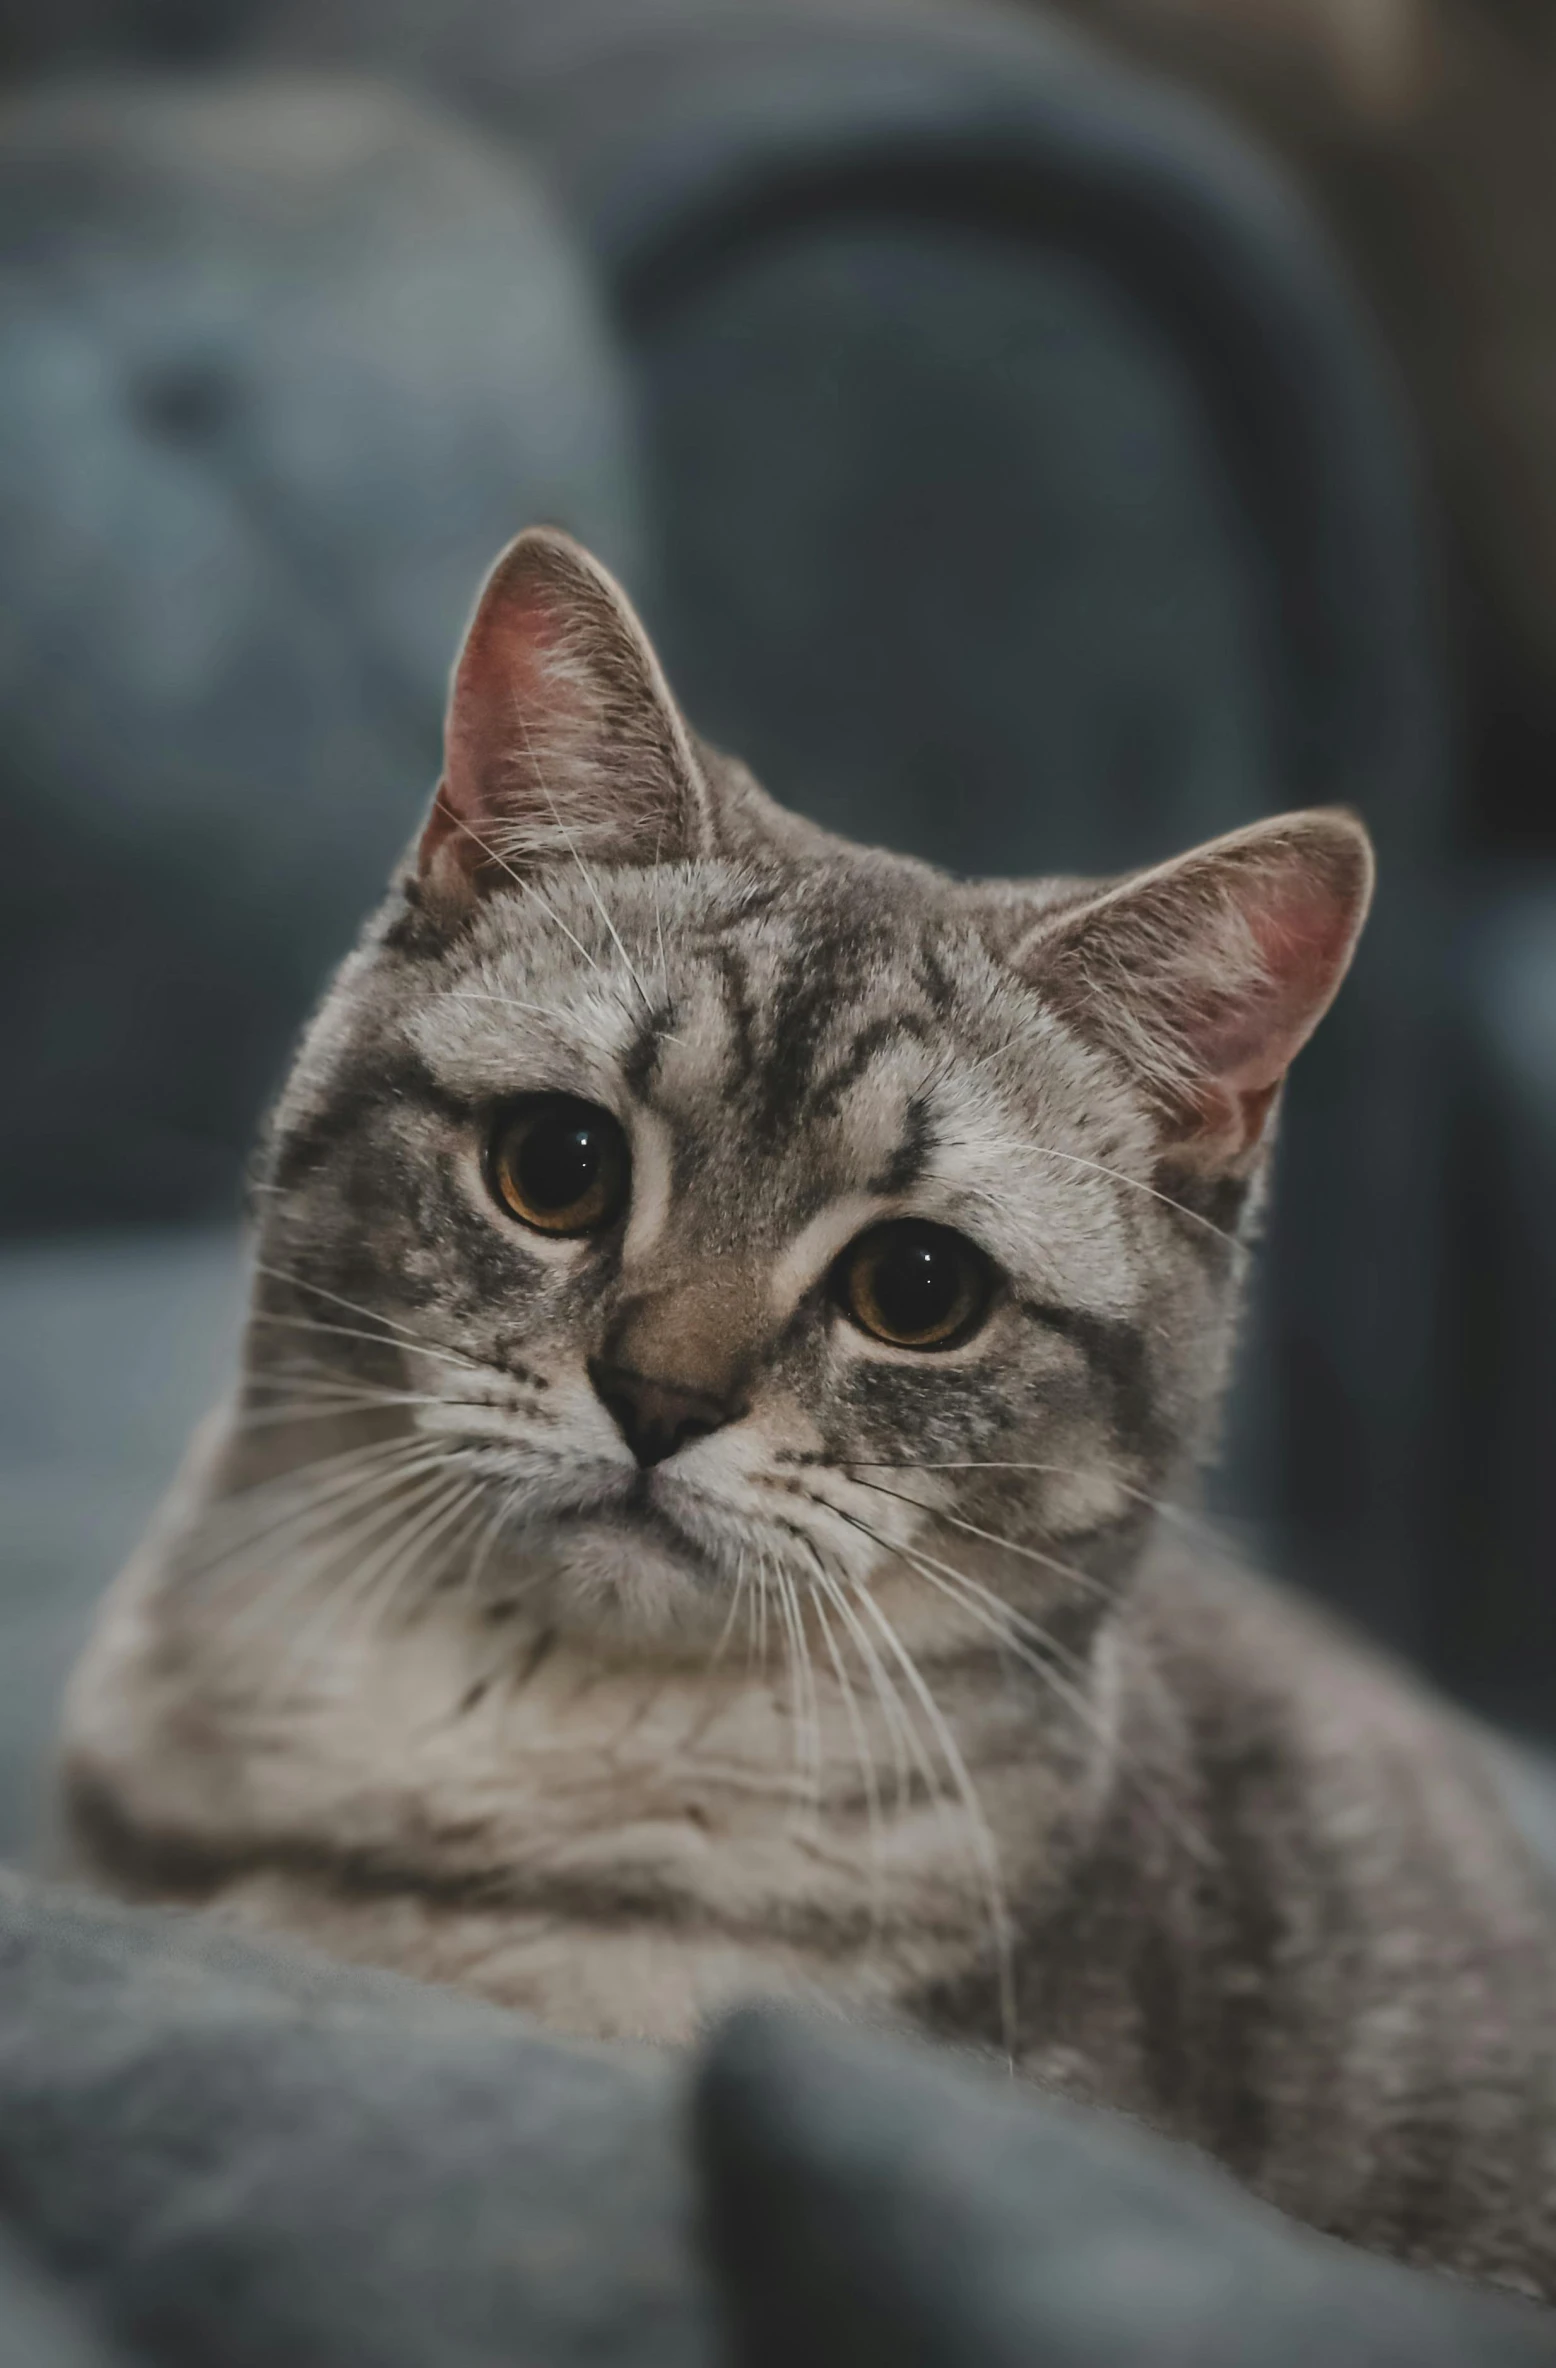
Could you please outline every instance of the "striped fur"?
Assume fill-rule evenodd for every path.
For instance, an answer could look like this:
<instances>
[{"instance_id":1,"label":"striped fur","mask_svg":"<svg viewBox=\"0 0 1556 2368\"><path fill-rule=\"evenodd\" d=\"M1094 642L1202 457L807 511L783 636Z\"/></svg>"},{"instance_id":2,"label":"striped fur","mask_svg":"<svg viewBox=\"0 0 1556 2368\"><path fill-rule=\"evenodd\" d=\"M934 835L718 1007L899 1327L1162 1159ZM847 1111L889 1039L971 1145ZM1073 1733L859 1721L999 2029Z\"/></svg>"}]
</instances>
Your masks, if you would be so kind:
<instances>
[{"instance_id":1,"label":"striped fur","mask_svg":"<svg viewBox=\"0 0 1556 2368\"><path fill-rule=\"evenodd\" d=\"M687 733L615 588L555 537L536 537L501 563L457 678L448 772L427 835L327 994L275 1114L262 1163L251 1318L231 1395L205 1425L158 1526L110 1596L68 1702L63 1797L76 1863L107 1885L298 1929L335 1950L467 1985L573 2033L679 2039L732 1994L780 1988L1006 2050L1034 2076L1193 2138L1290 2211L1382 2250L1552 2292L1550 1912L1464 1729L1361 1650L1186 1535L1172 1509L1212 1445L1281 1075L1340 980L1371 880L1362 834L1343 817L1289 817L1126 884L967 885L800 825ZM527 1233L496 1205L482 1167L492 1116L514 1094L552 1090L609 1108L632 1146L633 1195L622 1223L587 1243ZM870 1341L832 1305L825 1278L850 1239L892 1214L921 1214L975 1240L999 1278L986 1326L933 1355ZM590 1380L595 1361L633 1325L678 1364L739 1375L739 1417L640 1471Z\"/></svg>"}]
</instances>

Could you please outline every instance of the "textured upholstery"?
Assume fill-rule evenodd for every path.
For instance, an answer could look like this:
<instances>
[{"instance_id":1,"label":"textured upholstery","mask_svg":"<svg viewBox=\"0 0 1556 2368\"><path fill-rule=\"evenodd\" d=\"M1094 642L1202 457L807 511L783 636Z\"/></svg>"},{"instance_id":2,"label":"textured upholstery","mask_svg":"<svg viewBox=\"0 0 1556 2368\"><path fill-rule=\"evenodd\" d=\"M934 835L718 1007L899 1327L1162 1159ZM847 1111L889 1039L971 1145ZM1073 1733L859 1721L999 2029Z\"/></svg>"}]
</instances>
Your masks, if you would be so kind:
<instances>
[{"instance_id":1,"label":"textured upholstery","mask_svg":"<svg viewBox=\"0 0 1556 2368\"><path fill-rule=\"evenodd\" d=\"M283 82L53 89L0 110L0 819L8 854L0 875L0 1223L13 1229L160 1220L233 1207L239 1164L296 1027L381 884L434 780L448 658L493 547L537 514L571 525L630 569L636 557L623 399L591 289L545 201L517 164L412 98L346 84Z\"/></svg>"}]
</instances>

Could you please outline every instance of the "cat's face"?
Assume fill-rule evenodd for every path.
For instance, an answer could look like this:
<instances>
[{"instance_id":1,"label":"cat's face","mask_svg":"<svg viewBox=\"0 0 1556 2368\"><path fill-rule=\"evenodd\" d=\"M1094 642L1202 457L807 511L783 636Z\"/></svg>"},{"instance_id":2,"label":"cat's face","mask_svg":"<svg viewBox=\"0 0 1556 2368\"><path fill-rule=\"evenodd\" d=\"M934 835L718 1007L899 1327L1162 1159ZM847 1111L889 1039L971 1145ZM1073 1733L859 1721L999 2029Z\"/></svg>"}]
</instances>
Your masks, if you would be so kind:
<instances>
[{"instance_id":1,"label":"cat's face","mask_svg":"<svg viewBox=\"0 0 1556 2368\"><path fill-rule=\"evenodd\" d=\"M637 1644L704 1644L727 1627L818 1616L858 1653L881 1652L869 1592L890 1574L977 1624L1033 1599L1080 1629L1125 1568L1173 1465L1198 1447L1225 1362L1244 1210L1280 1075L1338 984L1368 892L1365 840L1345 817L1298 817L1119 888L969 888L800 827L686 735L621 596L558 537L523 537L488 588L456 681L446 777L416 865L329 996L277 1114L249 1356L254 1404L348 1427L382 1458L403 1585L517 1589L547 1621Z\"/></svg>"}]
</instances>

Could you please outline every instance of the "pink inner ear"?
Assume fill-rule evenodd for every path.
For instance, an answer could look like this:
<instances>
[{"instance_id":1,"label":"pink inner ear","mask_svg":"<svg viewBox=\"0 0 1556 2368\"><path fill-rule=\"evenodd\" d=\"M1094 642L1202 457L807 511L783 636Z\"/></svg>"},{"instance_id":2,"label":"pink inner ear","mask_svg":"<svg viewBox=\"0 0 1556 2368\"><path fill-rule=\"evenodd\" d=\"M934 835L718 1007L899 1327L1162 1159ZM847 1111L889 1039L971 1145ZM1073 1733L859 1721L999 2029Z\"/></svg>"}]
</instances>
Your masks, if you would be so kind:
<instances>
[{"instance_id":1,"label":"pink inner ear","mask_svg":"<svg viewBox=\"0 0 1556 2368\"><path fill-rule=\"evenodd\" d=\"M445 769L419 852L422 878L434 901L455 909L505 875L511 880L536 867L561 860L643 864L686 853L702 840L701 782L689 737L626 595L597 563L554 529L531 528L510 545L487 581L457 666L445 730Z\"/></svg>"},{"instance_id":2,"label":"pink inner ear","mask_svg":"<svg viewBox=\"0 0 1556 2368\"><path fill-rule=\"evenodd\" d=\"M580 719L578 694L554 659L564 631L561 620L539 586L522 595L493 600L489 613L476 618L457 667L446 730L445 785L457 813L474 824L481 815L495 816L523 781L527 735L549 739L561 723L576 725Z\"/></svg>"},{"instance_id":3,"label":"pink inner ear","mask_svg":"<svg viewBox=\"0 0 1556 2368\"><path fill-rule=\"evenodd\" d=\"M501 568L488 587L458 660L446 723L444 772L419 847L419 867L424 877L440 855L466 873L478 872L491 857L493 838L506 813L540 795L533 773L540 748L552 749L587 729L585 694L558 659L567 624L548 586L533 579L515 583L509 570Z\"/></svg>"},{"instance_id":4,"label":"pink inner ear","mask_svg":"<svg viewBox=\"0 0 1556 2368\"><path fill-rule=\"evenodd\" d=\"M1355 877L1342 881L1327 863L1311 867L1291 865L1269 870L1239 900L1238 910L1258 966L1242 995L1232 994L1194 1047L1207 1072L1237 1095L1270 1095L1323 1016L1343 974L1359 924L1365 882Z\"/></svg>"}]
</instances>

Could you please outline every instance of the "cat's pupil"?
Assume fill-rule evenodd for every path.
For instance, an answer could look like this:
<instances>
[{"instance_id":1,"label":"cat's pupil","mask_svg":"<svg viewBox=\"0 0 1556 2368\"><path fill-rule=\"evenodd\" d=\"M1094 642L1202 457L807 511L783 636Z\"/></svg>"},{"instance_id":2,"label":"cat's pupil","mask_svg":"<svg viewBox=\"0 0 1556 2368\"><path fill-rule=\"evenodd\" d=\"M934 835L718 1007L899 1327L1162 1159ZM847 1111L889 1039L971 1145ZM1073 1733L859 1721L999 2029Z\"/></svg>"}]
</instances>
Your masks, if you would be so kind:
<instances>
[{"instance_id":1,"label":"cat's pupil","mask_svg":"<svg viewBox=\"0 0 1556 2368\"><path fill-rule=\"evenodd\" d=\"M834 1268L831 1284L832 1297L854 1324L870 1336L897 1347L931 1349L949 1346L969 1337L990 1300L994 1280L987 1261L963 1235L925 1221L887 1221L856 1240Z\"/></svg>"},{"instance_id":2,"label":"cat's pupil","mask_svg":"<svg viewBox=\"0 0 1556 2368\"><path fill-rule=\"evenodd\" d=\"M935 1331L946 1323L955 1309L963 1287L960 1258L946 1245L923 1236L896 1243L877 1263L872 1283L876 1305L890 1329L908 1339Z\"/></svg>"},{"instance_id":3,"label":"cat's pupil","mask_svg":"<svg viewBox=\"0 0 1556 2368\"><path fill-rule=\"evenodd\" d=\"M529 1131L518 1156L517 1176L526 1198L539 1210L566 1210L586 1199L596 1186L607 1147L602 1129L588 1119L555 1119L538 1121Z\"/></svg>"},{"instance_id":4,"label":"cat's pupil","mask_svg":"<svg viewBox=\"0 0 1556 2368\"><path fill-rule=\"evenodd\" d=\"M520 1104L501 1118L489 1152L488 1177L496 1197L509 1214L539 1230L557 1235L599 1233L617 1217L626 1197L630 1170L627 1148L619 1126L609 1113L568 1097L543 1097Z\"/></svg>"}]
</instances>

